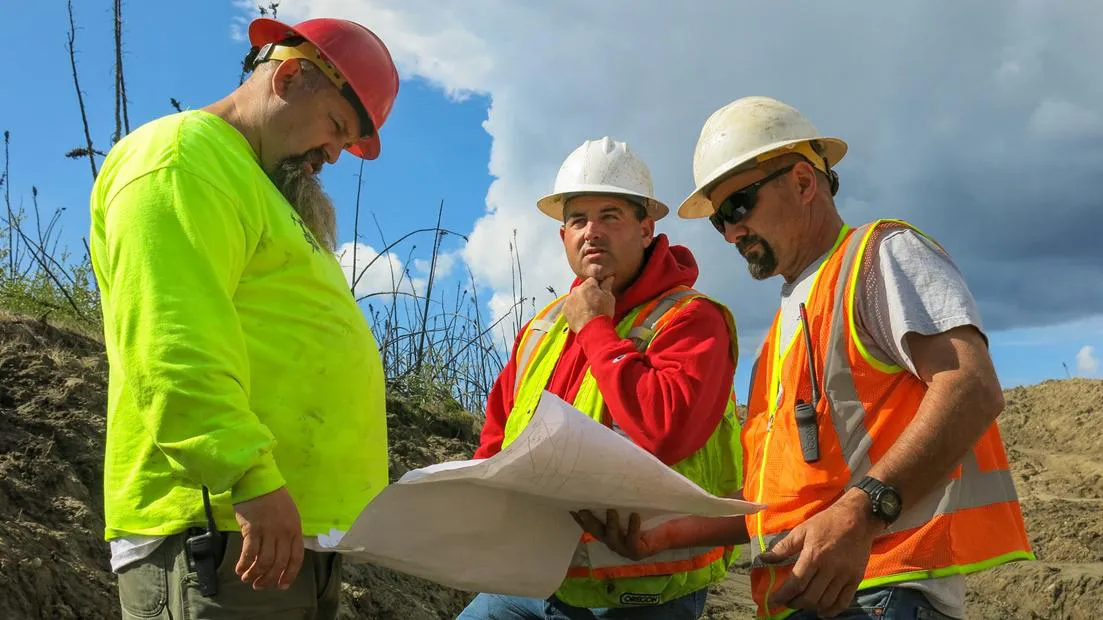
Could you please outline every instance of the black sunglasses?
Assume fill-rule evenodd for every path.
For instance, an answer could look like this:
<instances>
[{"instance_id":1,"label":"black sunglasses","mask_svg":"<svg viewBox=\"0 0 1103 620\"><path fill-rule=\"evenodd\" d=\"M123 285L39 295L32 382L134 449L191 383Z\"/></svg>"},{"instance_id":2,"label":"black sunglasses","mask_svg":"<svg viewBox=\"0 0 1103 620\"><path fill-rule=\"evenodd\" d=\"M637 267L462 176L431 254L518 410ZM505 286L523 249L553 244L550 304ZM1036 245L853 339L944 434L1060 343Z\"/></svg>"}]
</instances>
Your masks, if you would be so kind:
<instances>
[{"instance_id":1,"label":"black sunglasses","mask_svg":"<svg viewBox=\"0 0 1103 620\"><path fill-rule=\"evenodd\" d=\"M797 164L793 164L776 171L757 181L728 195L720 204L716 211L708 219L721 234L725 234L725 223L736 224L755 206L757 192L766 184L790 171Z\"/></svg>"}]
</instances>

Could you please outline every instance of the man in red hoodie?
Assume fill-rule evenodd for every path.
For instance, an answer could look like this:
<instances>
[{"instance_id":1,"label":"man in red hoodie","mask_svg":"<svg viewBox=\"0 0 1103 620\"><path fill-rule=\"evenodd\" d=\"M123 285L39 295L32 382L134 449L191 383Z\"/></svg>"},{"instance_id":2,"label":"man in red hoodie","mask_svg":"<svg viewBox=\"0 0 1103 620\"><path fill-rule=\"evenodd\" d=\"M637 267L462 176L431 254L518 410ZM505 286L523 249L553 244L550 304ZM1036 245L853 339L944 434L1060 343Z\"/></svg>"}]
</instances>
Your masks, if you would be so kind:
<instances>
[{"instance_id":1,"label":"man in red hoodie","mask_svg":"<svg viewBox=\"0 0 1103 620\"><path fill-rule=\"evenodd\" d=\"M511 357L490 394L477 458L491 458L517 437L529 422L544 389L554 394L605 424L715 495L730 496L742 486L739 428L732 385L738 352L734 321L727 308L691 289L699 274L696 262L688 248L671 245L666 235L655 235L655 221L667 215L668 207L654 198L649 168L623 143L604 138L585 142L565 160L557 176L554 192L537 202L541 211L561 222L560 234L570 267L577 276L569 292L538 313L517 336ZM695 619L702 614L708 586L724 579L736 551L731 547L710 547L682 550L635 563L616 555L588 535L583 537L561 588L547 601L482 593L459 615L460 620L520 619L633 618Z\"/></svg>"}]
</instances>

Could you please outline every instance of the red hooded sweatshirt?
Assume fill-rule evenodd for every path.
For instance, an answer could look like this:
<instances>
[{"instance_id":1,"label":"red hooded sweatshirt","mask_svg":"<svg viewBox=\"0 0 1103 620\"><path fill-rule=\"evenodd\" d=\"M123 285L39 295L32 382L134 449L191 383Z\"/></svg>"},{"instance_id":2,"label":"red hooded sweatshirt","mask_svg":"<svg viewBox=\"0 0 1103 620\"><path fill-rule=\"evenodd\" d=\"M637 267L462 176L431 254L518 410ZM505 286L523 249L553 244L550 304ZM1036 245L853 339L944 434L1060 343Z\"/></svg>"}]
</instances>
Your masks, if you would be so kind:
<instances>
[{"instance_id":1,"label":"red hooded sweatshirt","mask_svg":"<svg viewBox=\"0 0 1103 620\"><path fill-rule=\"evenodd\" d=\"M709 301L693 300L657 335L642 355L630 340L618 337L614 326L635 307L653 299L677 285L693 286L700 272L688 247L670 245L666 235L658 235L653 241L643 269L636 281L616 300L615 317L602 316L591 320L575 335L572 331L546 389L568 402L574 400L587 368L591 369L611 417L634 442L670 466L701 449L719 423L732 387L735 368L729 354L730 333L719 309ZM501 450L506 419L513 407L517 349L524 329L516 337L509 362L497 379L488 398L486 417L475 458L488 458ZM571 290L582 283L576 278Z\"/></svg>"}]
</instances>

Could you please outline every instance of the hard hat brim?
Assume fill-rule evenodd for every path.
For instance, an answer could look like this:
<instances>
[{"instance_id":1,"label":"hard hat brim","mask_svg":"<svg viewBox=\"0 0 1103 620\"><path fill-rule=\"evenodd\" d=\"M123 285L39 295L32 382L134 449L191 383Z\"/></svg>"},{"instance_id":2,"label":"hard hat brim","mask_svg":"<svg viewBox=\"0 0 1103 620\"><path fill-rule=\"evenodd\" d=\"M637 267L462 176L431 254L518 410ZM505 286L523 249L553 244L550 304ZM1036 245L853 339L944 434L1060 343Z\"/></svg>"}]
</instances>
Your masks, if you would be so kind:
<instances>
[{"instance_id":1,"label":"hard hat brim","mask_svg":"<svg viewBox=\"0 0 1103 620\"><path fill-rule=\"evenodd\" d=\"M829 166L834 167L846 154L848 147L846 142L837 137L818 137L788 140L771 143L733 159L718 167L716 171L697 186L693 193L684 200L678 209L678 216L683 219L692 219L708 217L714 212L714 207L707 194L721 180L745 167L748 169L753 166L759 156L804 142L818 141L825 149L825 157Z\"/></svg>"},{"instance_id":2,"label":"hard hat brim","mask_svg":"<svg viewBox=\"0 0 1103 620\"><path fill-rule=\"evenodd\" d=\"M293 27L278 20L260 17L254 20L249 24L248 33L251 46L259 48L270 43L275 43L293 37L301 37L310 40ZM377 125L370 136L363 138L346 149L351 154L362 159L373 160L379 156L381 149L381 142Z\"/></svg>"},{"instance_id":3,"label":"hard hat brim","mask_svg":"<svg viewBox=\"0 0 1103 620\"><path fill-rule=\"evenodd\" d=\"M669 213L669 208L663 202L638 193L628 192L618 187L602 185L580 185L573 188L568 192L553 193L545 196L538 200L537 205L541 212L562 223L565 203L570 198L581 195L609 195L622 197L642 203L647 210L649 216L656 221L661 219Z\"/></svg>"}]
</instances>

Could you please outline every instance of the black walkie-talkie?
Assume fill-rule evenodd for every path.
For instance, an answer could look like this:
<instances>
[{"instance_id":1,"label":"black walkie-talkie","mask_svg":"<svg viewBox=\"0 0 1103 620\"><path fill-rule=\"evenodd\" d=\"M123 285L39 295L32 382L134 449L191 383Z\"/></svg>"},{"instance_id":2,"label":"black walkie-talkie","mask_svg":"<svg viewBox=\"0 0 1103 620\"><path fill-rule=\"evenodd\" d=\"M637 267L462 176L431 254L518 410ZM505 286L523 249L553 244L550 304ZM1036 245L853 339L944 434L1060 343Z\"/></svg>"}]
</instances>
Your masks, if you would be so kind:
<instances>
[{"instance_id":1,"label":"black walkie-talkie","mask_svg":"<svg viewBox=\"0 0 1103 620\"><path fill-rule=\"evenodd\" d=\"M204 508L208 526L204 532L188 537L185 542L187 556L190 568L196 571L200 593L204 596L211 597L218 593L217 569L221 563L224 548L222 542L223 534L218 530L214 520L207 487L203 485L202 492Z\"/></svg>"},{"instance_id":2,"label":"black walkie-talkie","mask_svg":"<svg viewBox=\"0 0 1103 620\"><path fill-rule=\"evenodd\" d=\"M812 402L808 403L800 399L796 401L794 416L796 421L803 457L806 462L810 463L817 462L819 458L819 432L816 408L819 400L819 389L815 371L814 354L807 319L805 303L799 305L800 318L804 336L811 382L811 394Z\"/></svg>"}]
</instances>

